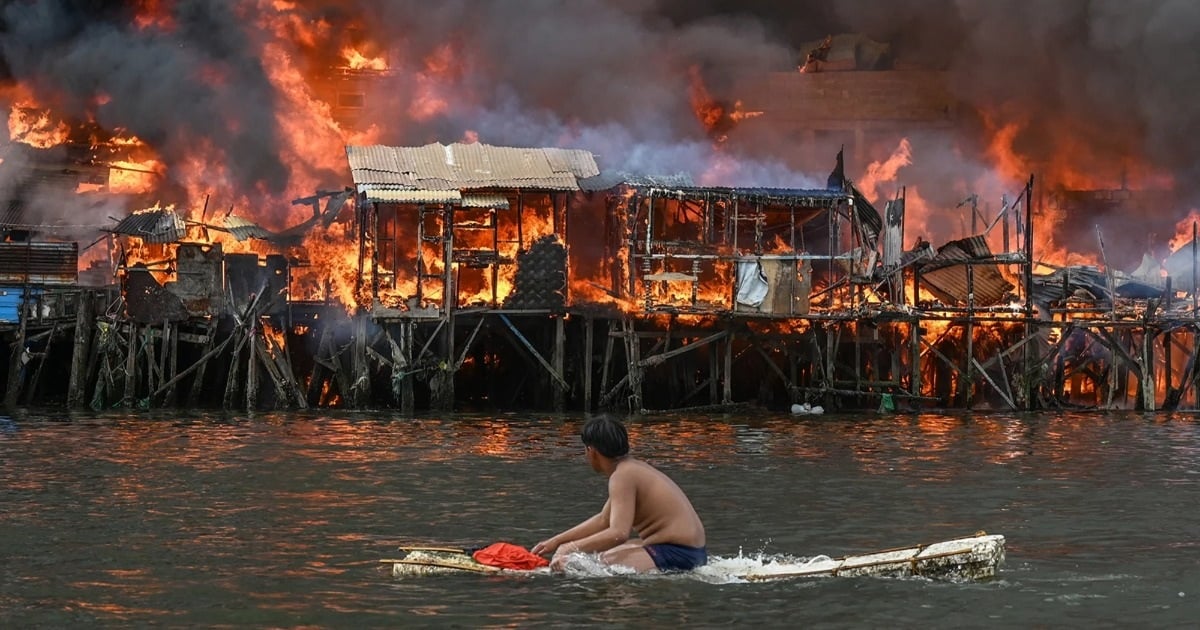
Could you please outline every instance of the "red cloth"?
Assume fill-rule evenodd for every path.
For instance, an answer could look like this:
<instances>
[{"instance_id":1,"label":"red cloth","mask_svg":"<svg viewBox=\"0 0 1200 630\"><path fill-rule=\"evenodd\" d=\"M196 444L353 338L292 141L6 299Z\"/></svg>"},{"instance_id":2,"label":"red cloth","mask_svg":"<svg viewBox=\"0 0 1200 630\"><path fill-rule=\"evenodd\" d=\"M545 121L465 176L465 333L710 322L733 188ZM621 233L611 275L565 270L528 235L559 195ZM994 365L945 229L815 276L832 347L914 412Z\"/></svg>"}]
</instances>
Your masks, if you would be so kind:
<instances>
[{"instance_id":1,"label":"red cloth","mask_svg":"<svg viewBox=\"0 0 1200 630\"><path fill-rule=\"evenodd\" d=\"M521 570L531 570L541 567L548 566L549 562L543 558L518 545L502 542L497 542L474 552L473 557L476 561L482 564L508 569Z\"/></svg>"}]
</instances>

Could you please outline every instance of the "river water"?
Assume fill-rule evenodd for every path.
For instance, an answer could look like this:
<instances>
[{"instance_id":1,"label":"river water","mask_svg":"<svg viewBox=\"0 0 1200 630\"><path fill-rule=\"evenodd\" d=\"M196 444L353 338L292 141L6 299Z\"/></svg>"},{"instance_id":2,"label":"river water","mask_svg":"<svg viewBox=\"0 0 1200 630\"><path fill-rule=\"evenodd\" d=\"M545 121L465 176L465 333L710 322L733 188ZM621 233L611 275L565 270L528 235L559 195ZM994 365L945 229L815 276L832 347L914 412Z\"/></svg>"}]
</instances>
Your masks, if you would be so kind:
<instances>
[{"instance_id":1,"label":"river water","mask_svg":"<svg viewBox=\"0 0 1200 630\"><path fill-rule=\"evenodd\" d=\"M719 559L834 556L968 535L980 530L1007 536L1007 560L994 580L962 583L912 578L821 578L759 583L674 576L445 576L396 579L379 561L409 542L474 546L503 539L528 546L599 509L605 481L587 467L577 435L583 416L467 415L405 419L380 414L126 415L28 414L0 418L0 627L450 627L591 625L645 627L755 625L775 627L1194 627L1200 616L1200 422L1192 415L1060 414L786 416L761 413L651 417L629 421L634 452L671 474L689 494L707 526L710 553Z\"/></svg>"}]
</instances>

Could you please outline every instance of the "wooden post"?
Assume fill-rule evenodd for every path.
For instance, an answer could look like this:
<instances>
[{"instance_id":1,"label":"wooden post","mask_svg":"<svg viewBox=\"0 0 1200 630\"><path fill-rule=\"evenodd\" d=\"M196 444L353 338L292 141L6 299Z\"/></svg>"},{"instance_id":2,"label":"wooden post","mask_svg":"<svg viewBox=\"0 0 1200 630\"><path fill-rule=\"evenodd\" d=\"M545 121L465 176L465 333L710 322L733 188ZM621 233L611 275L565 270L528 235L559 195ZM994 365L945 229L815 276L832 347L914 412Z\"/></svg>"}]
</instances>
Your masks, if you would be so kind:
<instances>
[{"instance_id":1,"label":"wooden post","mask_svg":"<svg viewBox=\"0 0 1200 630\"><path fill-rule=\"evenodd\" d=\"M1025 309L1024 337L1029 338L1034 334L1033 271L1034 258L1033 254L1034 250L1033 246L1032 193L1034 182L1034 177L1031 173L1025 192L1025 207L1024 246L1025 252L1023 270ZM1033 409L1033 380L1029 375L1033 374L1034 360L1031 344L1025 344L1023 348L1022 375L1023 373L1022 385L1023 405L1025 410Z\"/></svg>"},{"instance_id":2,"label":"wooden post","mask_svg":"<svg viewBox=\"0 0 1200 630\"><path fill-rule=\"evenodd\" d=\"M154 391L162 381L161 377L159 370L159 365L156 359L155 345L153 337L154 330L151 325L146 325L142 329L143 346L145 350L146 360L147 392Z\"/></svg>"},{"instance_id":3,"label":"wooden post","mask_svg":"<svg viewBox=\"0 0 1200 630\"><path fill-rule=\"evenodd\" d=\"M77 314L75 328L75 333L68 389L67 406L72 409L81 409L85 403L85 392L89 375L87 368L91 350L94 322L93 304L94 296L92 291L85 289L80 291L77 302Z\"/></svg>"},{"instance_id":4,"label":"wooden post","mask_svg":"<svg viewBox=\"0 0 1200 630\"><path fill-rule=\"evenodd\" d=\"M130 322L127 326L127 333L128 344L126 356L126 367L122 401L124 406L128 408L133 406L136 395L137 373L137 358L139 342L139 333L137 324Z\"/></svg>"},{"instance_id":5,"label":"wooden post","mask_svg":"<svg viewBox=\"0 0 1200 630\"><path fill-rule=\"evenodd\" d=\"M732 393L732 366L735 335L731 327L729 330L729 335L725 347L724 357L722 404L732 404L733 400Z\"/></svg>"},{"instance_id":6,"label":"wooden post","mask_svg":"<svg viewBox=\"0 0 1200 630\"><path fill-rule=\"evenodd\" d=\"M253 349L272 384L276 398L275 408L285 408L290 406L290 394L286 377L280 367L275 358L278 354L268 335L264 335L254 344Z\"/></svg>"},{"instance_id":7,"label":"wooden post","mask_svg":"<svg viewBox=\"0 0 1200 630\"><path fill-rule=\"evenodd\" d=\"M166 323L164 327L164 334L163 357L165 361L165 365L162 371L162 375L166 382L173 382L177 373L178 367L179 325ZM172 384L165 393L165 406L176 406L176 388Z\"/></svg>"},{"instance_id":8,"label":"wooden post","mask_svg":"<svg viewBox=\"0 0 1200 630\"><path fill-rule=\"evenodd\" d=\"M370 397L370 377L367 353L367 315L360 313L355 316L354 323L354 348L352 357L353 375L354 380L350 387L352 391L349 395L351 406L357 410L365 407Z\"/></svg>"},{"instance_id":9,"label":"wooden post","mask_svg":"<svg viewBox=\"0 0 1200 630\"><path fill-rule=\"evenodd\" d=\"M1142 350L1140 359L1141 367L1141 388L1143 403L1143 411L1156 411L1156 395L1153 344L1151 328L1148 323L1143 327Z\"/></svg>"},{"instance_id":10,"label":"wooden post","mask_svg":"<svg viewBox=\"0 0 1200 630\"><path fill-rule=\"evenodd\" d=\"M709 376L708 381L709 405L717 405L720 395L719 391L720 363L720 345L714 344L708 349L709 365Z\"/></svg>"},{"instance_id":11,"label":"wooden post","mask_svg":"<svg viewBox=\"0 0 1200 630\"><path fill-rule=\"evenodd\" d=\"M327 322L322 322L322 330L314 356L313 368L309 378L307 393L307 399L311 405L318 405L322 404L323 385L325 381L325 369L323 354L330 353L332 326Z\"/></svg>"},{"instance_id":12,"label":"wooden post","mask_svg":"<svg viewBox=\"0 0 1200 630\"><path fill-rule=\"evenodd\" d=\"M402 336L401 349L406 365L411 366L413 362L414 334L415 321L405 319L402 323ZM412 375L407 375L402 385L402 397L401 408L402 412L411 416L415 410L415 402Z\"/></svg>"},{"instance_id":13,"label":"wooden post","mask_svg":"<svg viewBox=\"0 0 1200 630\"><path fill-rule=\"evenodd\" d=\"M592 410L593 356L594 326L595 322L592 316L589 315L585 317L585 332L584 346L581 356L583 364L583 409L585 413L590 413Z\"/></svg>"},{"instance_id":14,"label":"wooden post","mask_svg":"<svg viewBox=\"0 0 1200 630\"><path fill-rule=\"evenodd\" d=\"M257 408L259 397L259 385L258 354L259 334L258 327L255 325L246 332L249 336L249 349L247 353L247 380L245 396L245 407L247 411L252 411Z\"/></svg>"},{"instance_id":15,"label":"wooden post","mask_svg":"<svg viewBox=\"0 0 1200 630\"><path fill-rule=\"evenodd\" d=\"M616 324L615 320L610 319L608 322L608 332L606 336L605 350L602 363L600 387L601 399L599 407L606 408L604 395L609 392L609 384L610 366L614 352Z\"/></svg>"},{"instance_id":16,"label":"wooden post","mask_svg":"<svg viewBox=\"0 0 1200 630\"><path fill-rule=\"evenodd\" d=\"M231 353L229 367L223 399L223 408L228 410L233 408L235 399L241 384L239 376L241 362L240 357L242 348L245 344L247 332L243 326L239 325L230 334L234 336L240 336Z\"/></svg>"},{"instance_id":17,"label":"wooden post","mask_svg":"<svg viewBox=\"0 0 1200 630\"><path fill-rule=\"evenodd\" d=\"M629 383L631 392L629 410L634 413L640 413L644 408L642 385L643 374L640 365L640 341L631 318L625 317L623 321L625 332L626 354Z\"/></svg>"},{"instance_id":18,"label":"wooden post","mask_svg":"<svg viewBox=\"0 0 1200 630\"><path fill-rule=\"evenodd\" d=\"M554 353L552 359L553 370L559 377L559 381L552 381L554 408L555 412L564 412L566 407L566 389L561 383L564 377L565 345L564 317L560 315L554 317L554 332L555 336Z\"/></svg>"},{"instance_id":19,"label":"wooden post","mask_svg":"<svg viewBox=\"0 0 1200 630\"><path fill-rule=\"evenodd\" d=\"M966 267L967 291L967 320L965 329L966 339L966 353L964 398L965 408L970 411L973 401L973 388L974 376L973 372L974 358L974 301L973 297L974 283L973 265L967 263Z\"/></svg>"},{"instance_id":20,"label":"wooden post","mask_svg":"<svg viewBox=\"0 0 1200 630\"><path fill-rule=\"evenodd\" d=\"M195 369L195 373L188 397L188 405L193 407L198 404L204 391L204 383L208 362L212 357L211 353L214 346L217 320L214 316L208 320L205 330L204 354ZM222 349L229 341L230 337L222 342Z\"/></svg>"},{"instance_id":21,"label":"wooden post","mask_svg":"<svg viewBox=\"0 0 1200 630\"><path fill-rule=\"evenodd\" d=\"M225 338L217 347L211 349L195 363L177 374L149 395L148 398L151 402L160 394L168 390L173 389L177 382L189 374L194 371L202 372L210 359L219 354L233 340L232 336ZM196 389L195 384L202 380L198 375L193 383L193 389ZM189 404L195 405L196 401Z\"/></svg>"},{"instance_id":22,"label":"wooden post","mask_svg":"<svg viewBox=\"0 0 1200 630\"><path fill-rule=\"evenodd\" d=\"M37 367L33 374L27 389L26 400L28 404L35 404L39 396L39 388L40 378L52 348L53 341L59 327L55 322L47 338L45 346L38 359Z\"/></svg>"},{"instance_id":23,"label":"wooden post","mask_svg":"<svg viewBox=\"0 0 1200 630\"><path fill-rule=\"evenodd\" d=\"M28 286L23 289L23 298L20 303L18 309L19 326L17 335L10 354L8 379L4 402L6 408L11 408L15 407L19 399L23 383L21 381L22 360L25 348L28 313L28 302L30 294Z\"/></svg>"}]
</instances>

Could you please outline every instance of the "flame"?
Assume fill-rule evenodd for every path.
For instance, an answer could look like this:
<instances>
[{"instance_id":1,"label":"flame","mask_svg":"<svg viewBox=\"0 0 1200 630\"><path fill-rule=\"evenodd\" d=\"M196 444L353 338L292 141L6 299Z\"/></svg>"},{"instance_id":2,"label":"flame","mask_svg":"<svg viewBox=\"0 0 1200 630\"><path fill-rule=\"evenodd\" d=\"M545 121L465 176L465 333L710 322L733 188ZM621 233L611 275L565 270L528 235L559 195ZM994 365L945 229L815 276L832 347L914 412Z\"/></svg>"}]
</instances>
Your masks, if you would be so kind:
<instances>
[{"instance_id":1,"label":"flame","mask_svg":"<svg viewBox=\"0 0 1200 630\"><path fill-rule=\"evenodd\" d=\"M136 194L150 192L160 181L165 172L165 166L155 158L141 162L136 162L121 160L110 163L107 191L118 194L125 193Z\"/></svg>"},{"instance_id":2,"label":"flame","mask_svg":"<svg viewBox=\"0 0 1200 630\"><path fill-rule=\"evenodd\" d=\"M21 142L37 148L48 148L65 143L69 136L70 128L64 121L56 119L49 109L43 108L30 98L23 98L13 103L8 120L9 137L11 141Z\"/></svg>"},{"instance_id":3,"label":"flame","mask_svg":"<svg viewBox=\"0 0 1200 630\"><path fill-rule=\"evenodd\" d=\"M1193 208L1189 211L1188 216L1178 222L1175 227L1175 232L1168 242L1169 250L1173 252L1192 242L1195 227L1200 221L1200 210Z\"/></svg>"},{"instance_id":4,"label":"flame","mask_svg":"<svg viewBox=\"0 0 1200 630\"><path fill-rule=\"evenodd\" d=\"M354 47L347 47L342 50L342 54L348 68L355 70L368 70L383 71L388 69L388 65L386 61L383 57L368 57Z\"/></svg>"},{"instance_id":5,"label":"flame","mask_svg":"<svg viewBox=\"0 0 1200 630\"><path fill-rule=\"evenodd\" d=\"M873 162L868 165L864 174L855 184L863 195L874 202L878 200L880 195L879 188L883 183L894 183L901 169L912 164L912 150L910 141L906 138L902 138L896 148L886 160Z\"/></svg>"}]
</instances>

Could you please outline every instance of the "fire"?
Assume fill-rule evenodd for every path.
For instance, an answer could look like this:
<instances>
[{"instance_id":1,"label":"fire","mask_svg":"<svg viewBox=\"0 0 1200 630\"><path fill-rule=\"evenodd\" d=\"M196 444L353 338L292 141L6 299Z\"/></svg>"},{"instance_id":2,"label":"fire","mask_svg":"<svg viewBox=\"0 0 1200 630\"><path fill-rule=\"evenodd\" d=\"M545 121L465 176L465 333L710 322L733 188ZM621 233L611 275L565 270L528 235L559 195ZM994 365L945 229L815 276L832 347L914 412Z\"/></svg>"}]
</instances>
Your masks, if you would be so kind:
<instances>
[{"instance_id":1,"label":"fire","mask_svg":"<svg viewBox=\"0 0 1200 630\"><path fill-rule=\"evenodd\" d=\"M746 119L760 116L765 112L759 111L744 111L741 100L735 101L732 107L714 97L710 92L704 81L699 66L690 66L689 71L689 97L694 114L708 135L718 143L725 142L729 134L738 123Z\"/></svg>"},{"instance_id":2,"label":"fire","mask_svg":"<svg viewBox=\"0 0 1200 630\"><path fill-rule=\"evenodd\" d=\"M1181 220L1176 225L1174 235L1170 238L1168 244L1169 250L1173 252L1192 242L1195 229L1197 224L1200 224L1200 210L1193 208L1189 211L1188 216Z\"/></svg>"},{"instance_id":3,"label":"fire","mask_svg":"<svg viewBox=\"0 0 1200 630\"><path fill-rule=\"evenodd\" d=\"M157 160L152 159L139 163L121 160L110 163L107 191L118 194L125 193L136 194L150 192L160 181L164 173L165 168L163 164Z\"/></svg>"},{"instance_id":4,"label":"fire","mask_svg":"<svg viewBox=\"0 0 1200 630\"><path fill-rule=\"evenodd\" d=\"M286 347L286 330L277 327L272 324L269 317L260 317L259 324L264 334L265 346L265 350L273 356L283 352Z\"/></svg>"},{"instance_id":5,"label":"fire","mask_svg":"<svg viewBox=\"0 0 1200 630\"><path fill-rule=\"evenodd\" d=\"M49 110L41 107L31 99L25 98L14 103L10 112L8 121L9 137L11 141L21 142L37 148L49 148L66 142L69 136L70 129L66 123L55 118Z\"/></svg>"},{"instance_id":6,"label":"fire","mask_svg":"<svg viewBox=\"0 0 1200 630\"><path fill-rule=\"evenodd\" d=\"M368 57L358 50L352 47L347 47L342 50L342 55L346 62L346 67L355 70L368 70L383 71L388 69L387 61L382 57Z\"/></svg>"},{"instance_id":7,"label":"fire","mask_svg":"<svg viewBox=\"0 0 1200 630\"><path fill-rule=\"evenodd\" d=\"M886 160L873 162L869 164L863 176L856 182L856 186L868 199L877 201L881 195L879 189L881 184L895 182L899 172L903 168L912 164L912 148L908 138L902 138L896 148Z\"/></svg>"}]
</instances>

